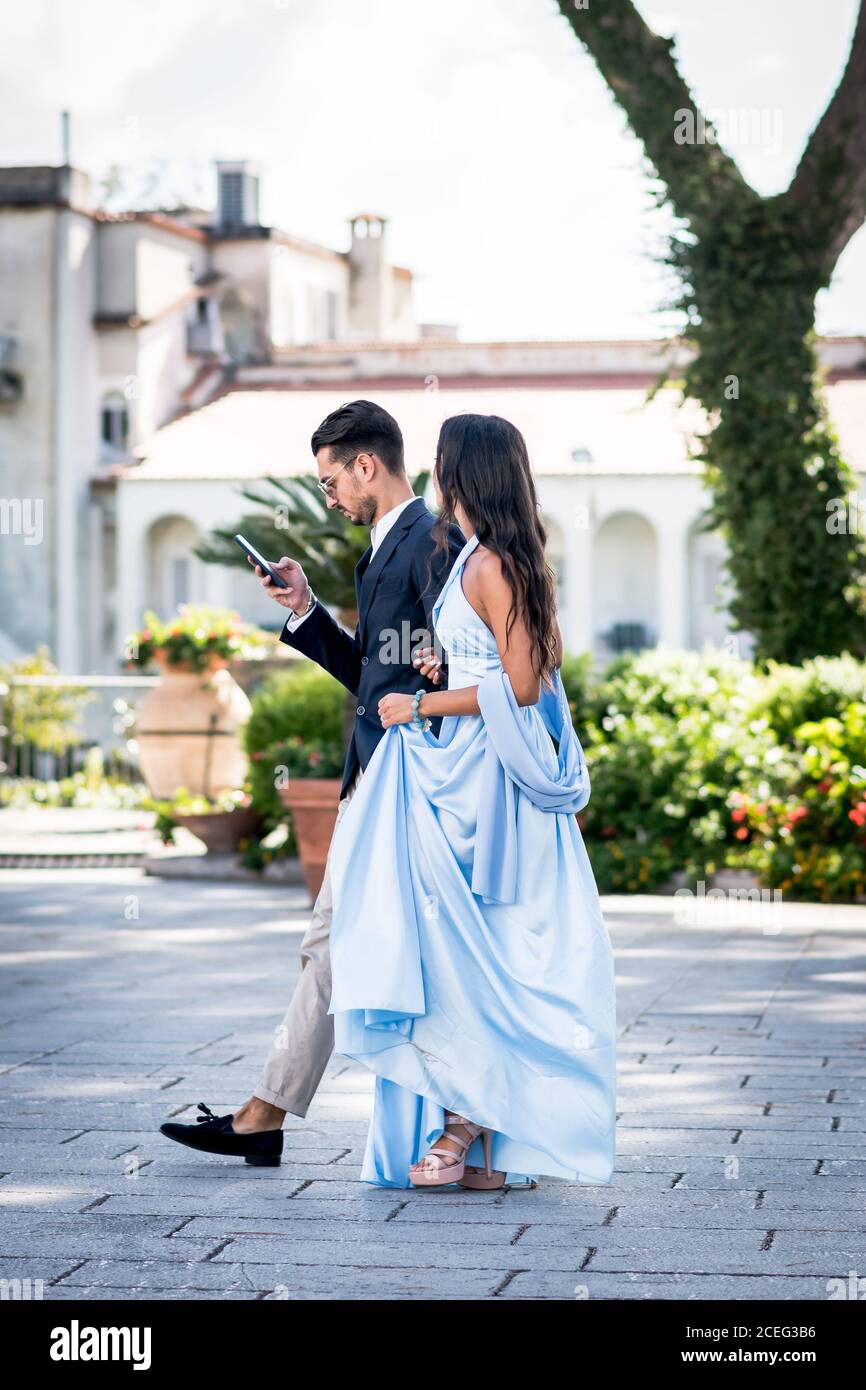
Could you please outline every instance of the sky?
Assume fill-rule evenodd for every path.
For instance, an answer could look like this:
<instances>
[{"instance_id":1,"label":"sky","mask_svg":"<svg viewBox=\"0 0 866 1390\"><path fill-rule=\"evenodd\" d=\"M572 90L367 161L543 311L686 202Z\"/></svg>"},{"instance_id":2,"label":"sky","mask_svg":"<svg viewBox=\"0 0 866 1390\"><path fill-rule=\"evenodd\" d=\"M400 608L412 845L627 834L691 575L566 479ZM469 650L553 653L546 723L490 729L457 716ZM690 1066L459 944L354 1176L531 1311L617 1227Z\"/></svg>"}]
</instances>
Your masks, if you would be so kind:
<instances>
[{"instance_id":1,"label":"sky","mask_svg":"<svg viewBox=\"0 0 866 1390\"><path fill-rule=\"evenodd\" d=\"M347 247L349 215L363 210L387 216L389 258L416 271L416 308L422 321L456 323L464 340L658 337L676 325L662 310L667 286L654 258L663 246L668 214L654 207L641 150L591 59L550 0L230 0L0 0L0 164L60 163L60 110L71 112L72 162L100 180L114 164L126 171L125 196L144 204L155 186L164 198L213 204L215 159L254 158L262 167L262 220L342 250ZM728 146L751 185L764 195L786 188L804 145L841 76L853 29L857 0L638 0L642 15L657 32L676 36L679 67L702 107L730 125L732 113L760 110L764 124L760 139L734 133ZM827 333L866 333L866 230L859 231L840 260L831 287L818 297L818 328Z\"/></svg>"}]
</instances>

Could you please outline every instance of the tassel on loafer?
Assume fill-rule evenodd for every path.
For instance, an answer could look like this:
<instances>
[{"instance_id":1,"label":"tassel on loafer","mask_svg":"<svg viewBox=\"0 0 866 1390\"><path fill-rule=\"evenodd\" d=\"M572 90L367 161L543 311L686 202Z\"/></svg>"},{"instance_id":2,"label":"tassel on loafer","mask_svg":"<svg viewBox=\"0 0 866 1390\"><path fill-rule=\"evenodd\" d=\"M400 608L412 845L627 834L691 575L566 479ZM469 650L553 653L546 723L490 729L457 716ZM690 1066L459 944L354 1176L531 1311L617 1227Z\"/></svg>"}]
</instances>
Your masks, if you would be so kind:
<instances>
[{"instance_id":1,"label":"tassel on loafer","mask_svg":"<svg viewBox=\"0 0 866 1390\"><path fill-rule=\"evenodd\" d=\"M279 1166L283 1147L283 1129L243 1134L236 1134L232 1127L233 1113L218 1116L200 1101L197 1108L205 1113L196 1117L196 1124L165 1122L160 1127L160 1132L170 1139L200 1151L226 1156L243 1157L248 1165L262 1167Z\"/></svg>"}]
</instances>

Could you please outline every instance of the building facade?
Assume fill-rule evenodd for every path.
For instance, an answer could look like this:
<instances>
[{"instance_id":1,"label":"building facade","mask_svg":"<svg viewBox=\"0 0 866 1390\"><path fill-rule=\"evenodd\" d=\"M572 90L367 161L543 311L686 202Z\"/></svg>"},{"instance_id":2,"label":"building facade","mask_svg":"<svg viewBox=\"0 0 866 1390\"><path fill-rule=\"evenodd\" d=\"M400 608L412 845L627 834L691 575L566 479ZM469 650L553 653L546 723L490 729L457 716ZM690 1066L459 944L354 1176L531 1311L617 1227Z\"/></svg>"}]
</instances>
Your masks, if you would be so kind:
<instances>
[{"instance_id":1,"label":"building facade","mask_svg":"<svg viewBox=\"0 0 866 1390\"><path fill-rule=\"evenodd\" d=\"M689 444L703 417L669 388L649 394L664 367L685 357L677 342L462 343L451 328L433 329L414 320L411 272L387 262L385 219L368 213L352 217L347 251L319 247L259 223L257 170L246 163L218 166L218 207L110 215L93 207L88 179L72 169L0 169L0 499L5 507L0 569L5 600L0 618L0 659L46 644L64 672L117 672L124 639L149 607L166 616L185 600L224 604L267 626L279 625L276 608L244 572L202 564L192 552L214 526L234 525L248 508L238 489L263 477L310 471L309 437L324 415L347 399L372 396L395 415L404 431L410 473L431 467L438 430L445 417L465 410L504 415L525 432L559 586L560 618L568 649L592 652L599 663L626 647L723 645L747 655L749 634L729 634L723 579L725 546L704 524L707 496ZM828 405L845 454L866 493L866 341L841 337L821 342Z\"/></svg>"}]
</instances>

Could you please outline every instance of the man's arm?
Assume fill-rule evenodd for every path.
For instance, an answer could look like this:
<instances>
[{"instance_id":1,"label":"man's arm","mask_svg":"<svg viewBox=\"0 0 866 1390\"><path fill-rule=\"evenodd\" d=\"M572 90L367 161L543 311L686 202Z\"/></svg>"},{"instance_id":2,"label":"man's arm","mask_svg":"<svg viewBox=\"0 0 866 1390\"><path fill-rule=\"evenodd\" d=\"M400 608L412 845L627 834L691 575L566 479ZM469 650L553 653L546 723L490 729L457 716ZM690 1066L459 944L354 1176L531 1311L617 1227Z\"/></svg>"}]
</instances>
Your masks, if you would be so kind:
<instances>
[{"instance_id":1,"label":"man's arm","mask_svg":"<svg viewBox=\"0 0 866 1390\"><path fill-rule=\"evenodd\" d=\"M297 562L284 555L272 568L284 580L286 587L281 589L272 584L259 566L253 565L269 597L289 611L279 639L313 659L337 679L353 694L357 694L360 678L361 658L358 628L353 638L341 628L313 595L302 568Z\"/></svg>"},{"instance_id":2,"label":"man's arm","mask_svg":"<svg viewBox=\"0 0 866 1390\"><path fill-rule=\"evenodd\" d=\"M344 685L352 694L357 695L360 680L361 664L361 651L358 627L352 637L334 620L318 600L308 615L291 632L288 620L280 635L280 640L314 660Z\"/></svg>"}]
</instances>

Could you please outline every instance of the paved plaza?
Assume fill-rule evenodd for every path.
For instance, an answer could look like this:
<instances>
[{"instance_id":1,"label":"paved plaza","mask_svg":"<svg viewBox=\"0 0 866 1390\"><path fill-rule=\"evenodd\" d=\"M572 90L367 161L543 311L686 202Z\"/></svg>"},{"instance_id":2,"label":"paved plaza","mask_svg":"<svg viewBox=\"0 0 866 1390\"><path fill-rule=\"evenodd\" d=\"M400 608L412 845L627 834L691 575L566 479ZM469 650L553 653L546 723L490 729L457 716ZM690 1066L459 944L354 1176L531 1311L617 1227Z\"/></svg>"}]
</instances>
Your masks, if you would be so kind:
<instances>
[{"instance_id":1,"label":"paved plaza","mask_svg":"<svg viewBox=\"0 0 866 1390\"><path fill-rule=\"evenodd\" d=\"M131 867L0 871L2 962L0 1010L0 1196L3 1206L0 1278L40 1280L44 1299L645 1299L828 1300L866 1276L866 908L788 905L763 917L733 902L689 913L682 899L651 897L604 900L617 960L619 1045L618 1160L614 1185L594 1188L542 1177L537 1188L485 1193L373 1189L358 1179L371 1102L371 1074L335 1054L306 1121L290 1118L281 1168L259 1169L175 1146L157 1132L167 1117L192 1121L199 1100L222 1114L249 1096L298 974L298 945L309 911L303 889L289 885L171 881Z\"/></svg>"}]
</instances>

